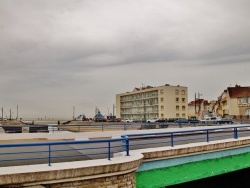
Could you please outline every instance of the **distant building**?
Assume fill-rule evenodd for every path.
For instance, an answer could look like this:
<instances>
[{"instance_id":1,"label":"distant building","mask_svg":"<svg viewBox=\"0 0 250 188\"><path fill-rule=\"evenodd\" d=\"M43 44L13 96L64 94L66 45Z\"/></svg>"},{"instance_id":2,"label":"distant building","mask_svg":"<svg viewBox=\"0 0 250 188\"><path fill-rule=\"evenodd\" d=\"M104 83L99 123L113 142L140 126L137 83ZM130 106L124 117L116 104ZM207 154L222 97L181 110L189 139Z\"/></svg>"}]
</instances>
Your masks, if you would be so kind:
<instances>
[{"instance_id":1,"label":"distant building","mask_svg":"<svg viewBox=\"0 0 250 188\"><path fill-rule=\"evenodd\" d=\"M135 87L133 91L116 95L116 114L118 118L125 119L141 120L145 120L153 118L188 118L188 88L184 86L172 86L167 84L165 85L156 87L148 86L139 88Z\"/></svg>"},{"instance_id":2,"label":"distant building","mask_svg":"<svg viewBox=\"0 0 250 188\"><path fill-rule=\"evenodd\" d=\"M194 116L198 119L203 119L204 116L207 115L211 117L213 116L217 116L215 112L214 107L216 103L216 101L214 100L210 101L203 99L199 99L189 102L188 107L188 116L190 117L194 117Z\"/></svg>"},{"instance_id":3,"label":"distant building","mask_svg":"<svg viewBox=\"0 0 250 188\"><path fill-rule=\"evenodd\" d=\"M241 118L245 118L249 119L250 111L250 88L249 86L245 87L241 87L240 85L236 85L235 87L229 87L225 90L222 93L218 98L218 101L216 105L216 113L221 115L222 117L226 117L239 118L239 115Z\"/></svg>"}]
</instances>

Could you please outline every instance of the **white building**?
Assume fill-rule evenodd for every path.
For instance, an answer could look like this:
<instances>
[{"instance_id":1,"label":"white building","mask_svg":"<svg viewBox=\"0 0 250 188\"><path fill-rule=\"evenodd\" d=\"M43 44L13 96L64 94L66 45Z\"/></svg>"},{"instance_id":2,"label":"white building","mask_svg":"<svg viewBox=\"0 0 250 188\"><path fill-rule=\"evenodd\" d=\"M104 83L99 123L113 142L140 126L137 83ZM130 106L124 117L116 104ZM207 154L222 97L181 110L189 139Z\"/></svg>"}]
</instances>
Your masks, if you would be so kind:
<instances>
[{"instance_id":1,"label":"white building","mask_svg":"<svg viewBox=\"0 0 250 188\"><path fill-rule=\"evenodd\" d=\"M187 87L183 86L172 86L167 84L165 85L156 87L148 86L139 88L135 88L132 92L128 92L116 95L116 113L117 117L123 119L144 120L154 118L188 118L188 91Z\"/></svg>"}]
</instances>

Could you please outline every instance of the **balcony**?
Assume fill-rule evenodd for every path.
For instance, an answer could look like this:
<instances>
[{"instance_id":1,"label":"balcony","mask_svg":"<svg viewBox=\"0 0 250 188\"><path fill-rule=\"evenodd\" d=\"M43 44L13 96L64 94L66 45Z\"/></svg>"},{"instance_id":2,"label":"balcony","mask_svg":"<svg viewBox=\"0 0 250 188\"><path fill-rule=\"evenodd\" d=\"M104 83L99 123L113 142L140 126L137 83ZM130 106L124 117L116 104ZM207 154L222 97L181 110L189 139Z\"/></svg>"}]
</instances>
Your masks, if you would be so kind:
<instances>
[{"instance_id":1,"label":"balcony","mask_svg":"<svg viewBox=\"0 0 250 188\"><path fill-rule=\"evenodd\" d=\"M154 106L158 106L159 103L146 103L145 105L143 104L129 105L121 105L121 109L122 107L123 109L126 108L138 108L142 107L146 106L144 107Z\"/></svg>"},{"instance_id":2,"label":"balcony","mask_svg":"<svg viewBox=\"0 0 250 188\"><path fill-rule=\"evenodd\" d=\"M147 99L158 98L158 94L151 94L151 95L139 97L132 97L121 99L121 102L125 102L134 101L143 100Z\"/></svg>"}]
</instances>

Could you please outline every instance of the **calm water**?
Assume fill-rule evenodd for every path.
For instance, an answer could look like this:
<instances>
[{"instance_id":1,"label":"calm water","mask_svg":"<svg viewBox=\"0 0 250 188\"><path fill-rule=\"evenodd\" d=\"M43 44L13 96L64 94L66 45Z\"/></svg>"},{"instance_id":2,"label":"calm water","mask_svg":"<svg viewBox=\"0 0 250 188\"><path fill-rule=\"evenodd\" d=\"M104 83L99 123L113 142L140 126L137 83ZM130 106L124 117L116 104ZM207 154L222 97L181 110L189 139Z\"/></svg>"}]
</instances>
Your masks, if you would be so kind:
<instances>
[{"instance_id":1,"label":"calm water","mask_svg":"<svg viewBox=\"0 0 250 188\"><path fill-rule=\"evenodd\" d=\"M191 182L181 184L173 186L169 186L166 188L246 188L250 187L250 168L246 168L248 169L245 169L237 171L234 172L208 178Z\"/></svg>"}]
</instances>

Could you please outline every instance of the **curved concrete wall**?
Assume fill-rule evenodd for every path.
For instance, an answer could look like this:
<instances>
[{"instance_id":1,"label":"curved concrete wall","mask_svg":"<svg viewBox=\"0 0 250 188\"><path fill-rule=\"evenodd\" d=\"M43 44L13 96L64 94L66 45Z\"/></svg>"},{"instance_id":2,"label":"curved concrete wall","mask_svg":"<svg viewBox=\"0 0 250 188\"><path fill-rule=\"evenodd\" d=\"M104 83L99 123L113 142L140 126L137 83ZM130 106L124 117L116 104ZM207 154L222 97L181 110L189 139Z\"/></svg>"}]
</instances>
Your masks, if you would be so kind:
<instances>
[{"instance_id":1,"label":"curved concrete wall","mask_svg":"<svg viewBox=\"0 0 250 188\"><path fill-rule=\"evenodd\" d=\"M124 187L131 188L143 188L150 187L155 188L159 185L164 186L171 184L165 181L169 175L168 173L175 168L181 169L181 172L187 172L186 168L181 167L181 165L192 165L187 168L196 169L193 167L203 168L207 168L208 166L199 167L198 161L193 162L187 161L183 164L172 164L172 166L156 165L151 169L142 168L146 162L148 167L150 162L161 161L178 158L180 159L189 156L199 156L197 155L227 150L229 150L250 146L250 138L242 138L240 139L231 139L206 143L190 144L172 147L155 148L132 151L130 152L130 156L125 156L122 154L118 154L110 161L106 159L58 163L53 163L51 167L46 164L42 165L16 166L17 167L2 167L0 171L0 187L11 187L15 186L24 187L31 187L36 186L45 187L48 185L52 188L58 188L60 187L69 188L73 187L78 188L91 188L95 187L114 188L112 187L120 188ZM185 180L190 180L199 177L205 177L205 175L201 176L202 170L200 171L196 171L198 176L189 178L184 175L180 178L182 182ZM247 164L250 164L250 154L246 153L249 151L245 151L244 157L238 155L239 159L248 160ZM228 156L233 155L237 156L236 153L229 152ZM220 160L221 167L224 168L224 163ZM201 161L207 161L208 158L204 157ZM230 170L236 169L237 163ZM239 163L239 168L243 168L243 166ZM219 161L220 155L215 160ZM181 181L177 181L173 183L180 183ZM172 171L172 173L176 173L178 171ZM213 175L212 171L209 175Z\"/></svg>"},{"instance_id":2,"label":"curved concrete wall","mask_svg":"<svg viewBox=\"0 0 250 188\"><path fill-rule=\"evenodd\" d=\"M105 185L107 188L109 184L110 185L114 185L117 187L121 187L125 184L130 186L127 187L135 187L135 172L141 163L143 156L142 154L135 154L132 156L123 156L114 158L110 161L106 159L95 160L87 161L69 162L61 163L55 163L51 166L45 165L31 165L27 166L5 167L1 167L0 178L0 186L11 187L17 185L21 187L43 186L50 185L51 188L63 187L65 188L78 187L82 187L91 188Z\"/></svg>"}]
</instances>

